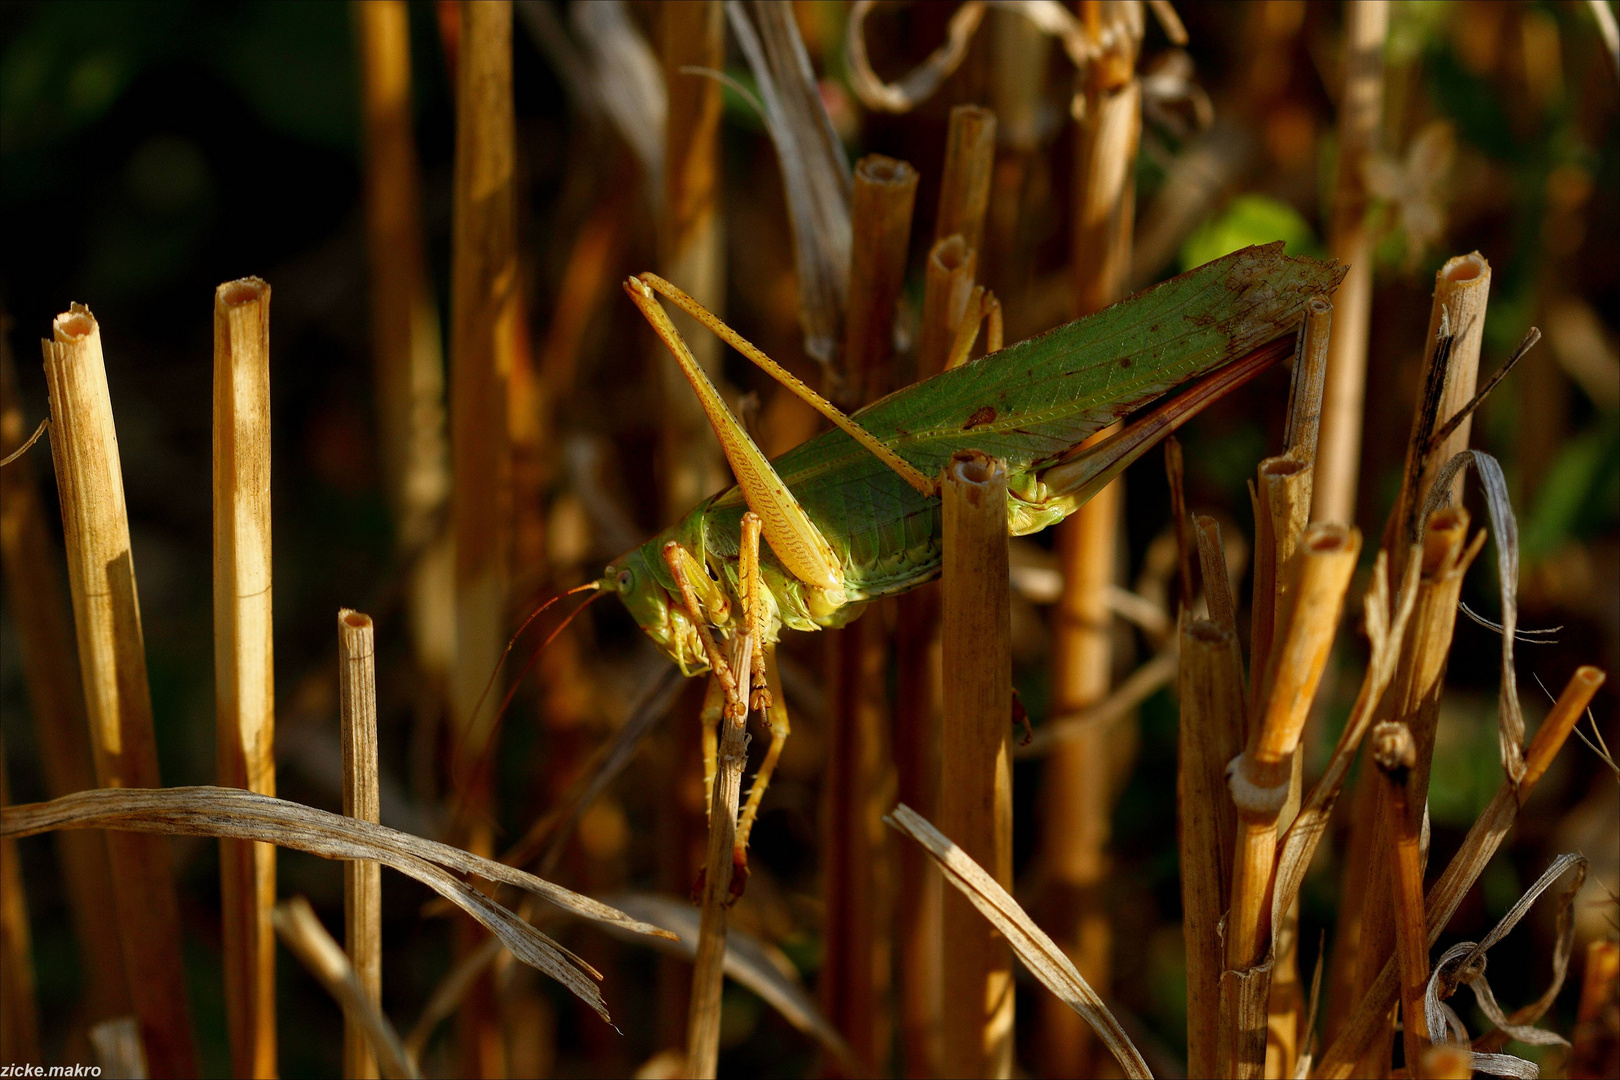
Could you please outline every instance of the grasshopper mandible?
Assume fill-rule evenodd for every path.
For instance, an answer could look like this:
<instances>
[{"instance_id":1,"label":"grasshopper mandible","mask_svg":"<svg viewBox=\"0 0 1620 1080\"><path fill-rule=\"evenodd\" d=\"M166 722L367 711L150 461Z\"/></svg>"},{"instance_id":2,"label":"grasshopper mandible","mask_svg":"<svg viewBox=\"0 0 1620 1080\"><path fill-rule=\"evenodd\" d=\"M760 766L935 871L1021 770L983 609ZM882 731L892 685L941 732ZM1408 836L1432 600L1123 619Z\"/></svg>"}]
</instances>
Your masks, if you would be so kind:
<instances>
[{"instance_id":1,"label":"grasshopper mandible","mask_svg":"<svg viewBox=\"0 0 1620 1080\"><path fill-rule=\"evenodd\" d=\"M785 705L772 694L775 644L782 626L802 631L843 626L875 598L905 592L939 575L942 555L939 477L955 450L974 448L1006 460L1009 475L1008 526L1012 535L1033 533L1068 516L1165 435L1215 400L1293 352L1286 334L1299 324L1309 298L1334 292L1345 272L1339 266L1283 255L1281 242L1238 251L1064 326L910 385L847 417L674 286L649 273L628 279L623 287L675 357L700 400L739 484L703 502L680 521L611 563L596 588L616 594L645 633L688 677L710 671L724 689L726 714L737 720L751 708L764 711L772 739L737 824L735 861L742 871L749 833L789 728ZM835 427L771 461L765 458L694 359L658 301L659 294L686 311L831 420ZM1080 449L1087 437L1188 382L1188 389L1098 444ZM713 734L705 737L706 777L713 784Z\"/></svg>"}]
</instances>

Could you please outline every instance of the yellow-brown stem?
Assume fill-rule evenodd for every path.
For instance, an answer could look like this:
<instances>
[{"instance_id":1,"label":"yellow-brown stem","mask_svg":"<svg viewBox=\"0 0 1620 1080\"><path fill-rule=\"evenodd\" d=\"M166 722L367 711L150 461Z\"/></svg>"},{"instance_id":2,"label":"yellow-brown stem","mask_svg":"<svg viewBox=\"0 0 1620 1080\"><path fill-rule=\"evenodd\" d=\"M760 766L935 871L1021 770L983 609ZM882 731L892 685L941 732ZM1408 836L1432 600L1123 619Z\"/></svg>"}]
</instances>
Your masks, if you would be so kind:
<instances>
[{"instance_id":1,"label":"yellow-brown stem","mask_svg":"<svg viewBox=\"0 0 1620 1080\"><path fill-rule=\"evenodd\" d=\"M944 540L942 627L944 720L941 749L940 828L1004 887L1012 886L1012 802L1009 745L1012 707L1010 597L1006 516L1007 476L1005 463L975 451L960 451L947 466L943 500ZM945 1063L968 1076L1010 1077L1013 1057L1013 987L1010 948L963 896L953 893L945 897L943 915L945 948L942 1021Z\"/></svg>"},{"instance_id":2,"label":"yellow-brown stem","mask_svg":"<svg viewBox=\"0 0 1620 1080\"><path fill-rule=\"evenodd\" d=\"M491 672L496 670L505 640L510 469L507 384L517 343L519 295L514 223L515 138L512 93L512 7L508 0L460 5L460 36L457 54L456 143L452 207L450 368L456 654L451 687L451 727L456 747L451 763L459 800L474 825L458 842L478 854L494 850L487 809L491 795L485 742L492 730L493 710L478 714L478 702ZM463 1075L489 1077L505 1074L504 1047L493 1005L493 985L487 974L467 997L459 1016L460 1065ZM470 927L458 935L462 954L482 944L483 932ZM461 776L466 763L480 763Z\"/></svg>"},{"instance_id":3,"label":"yellow-brown stem","mask_svg":"<svg viewBox=\"0 0 1620 1080\"><path fill-rule=\"evenodd\" d=\"M724 70L724 14L720 0L674 0L659 6L660 49L668 101L664 146L663 204L659 218L658 258L661 275L686 291L708 310L723 315L724 283L723 223L719 213L722 86L717 80L684 69ZM662 491L665 519L673 520L725 483L725 468L718 441L683 378L661 357L654 358L662 393ZM695 358L711 379L719 379L720 343L696 332L696 322L676 312L675 325L692 345Z\"/></svg>"},{"instance_id":4,"label":"yellow-brown stem","mask_svg":"<svg viewBox=\"0 0 1620 1080\"><path fill-rule=\"evenodd\" d=\"M380 822L380 796L373 626L370 616L346 608L338 613L340 734L343 760L343 814L374 823ZM374 1006L381 1008L382 964L381 939L381 863L368 860L354 860L344 863L345 948L361 991ZM344 1034L344 1075L347 1080L369 1080L378 1076L378 1063L367 1032L357 1017L346 1015Z\"/></svg>"},{"instance_id":5,"label":"yellow-brown stem","mask_svg":"<svg viewBox=\"0 0 1620 1080\"><path fill-rule=\"evenodd\" d=\"M215 293L213 408L214 628L216 708L216 764L218 783L275 796L272 616L270 366L269 343L270 286L255 277L222 284ZM223 839L220 844L225 983L234 1072L239 1076L274 1077L277 1071L274 932L270 919L275 900L275 846Z\"/></svg>"},{"instance_id":6,"label":"yellow-brown stem","mask_svg":"<svg viewBox=\"0 0 1620 1080\"><path fill-rule=\"evenodd\" d=\"M943 177L934 234L936 241L952 235L961 235L970 249L977 251L981 248L985 216L989 200L994 162L997 122L995 113L985 107L961 104L951 111Z\"/></svg>"},{"instance_id":7,"label":"yellow-brown stem","mask_svg":"<svg viewBox=\"0 0 1620 1080\"><path fill-rule=\"evenodd\" d=\"M1334 299L1337 317L1332 327L1315 474L1312 521L1350 523L1354 521L1359 469L1372 284L1372 234L1367 222L1368 194L1364 177L1365 162L1377 148L1384 93L1383 56L1389 14L1386 0L1363 0L1345 7L1344 85L1338 100L1338 162L1328 246L1332 256L1350 268Z\"/></svg>"},{"instance_id":8,"label":"yellow-brown stem","mask_svg":"<svg viewBox=\"0 0 1620 1080\"><path fill-rule=\"evenodd\" d=\"M1389 851L1389 878L1400 982L1405 1056L1410 1076L1422 1077L1424 1054L1427 1047L1424 995L1429 973L1427 942L1423 925L1422 862L1419 832L1410 812L1410 783L1418 752L1407 725L1397 720L1378 724L1371 733L1370 754L1383 780L1384 823L1394 845Z\"/></svg>"},{"instance_id":9,"label":"yellow-brown stem","mask_svg":"<svg viewBox=\"0 0 1620 1080\"><path fill-rule=\"evenodd\" d=\"M33 465L25 456L0 470L0 566L23 677L45 790L51 799L96 785L66 593L61 577L62 552L49 532ZM128 988L123 970L104 833L58 832L55 841L84 979L85 1007L91 1021L129 1013ZM12 454L28 436L9 350L9 334L0 336L0 454Z\"/></svg>"},{"instance_id":10,"label":"yellow-brown stem","mask_svg":"<svg viewBox=\"0 0 1620 1080\"><path fill-rule=\"evenodd\" d=\"M61 507L82 679L98 784L105 787L161 787L120 461L99 329L88 308L76 304L53 322L53 339L42 343L52 416L50 437ZM126 972L152 1076L193 1076L196 1071L182 955L178 903L170 871L168 843L159 835L108 833L112 886Z\"/></svg>"},{"instance_id":11,"label":"yellow-brown stem","mask_svg":"<svg viewBox=\"0 0 1620 1080\"><path fill-rule=\"evenodd\" d=\"M1230 890L1227 875L1233 864L1235 813L1225 782L1225 766L1241 751L1245 711L1241 661L1236 635L1227 627L1183 613L1180 622L1180 715L1178 769L1179 844L1186 947L1188 1008L1187 1031L1189 1075L1215 1076L1220 976L1224 966L1218 926L1226 911Z\"/></svg>"}]
</instances>

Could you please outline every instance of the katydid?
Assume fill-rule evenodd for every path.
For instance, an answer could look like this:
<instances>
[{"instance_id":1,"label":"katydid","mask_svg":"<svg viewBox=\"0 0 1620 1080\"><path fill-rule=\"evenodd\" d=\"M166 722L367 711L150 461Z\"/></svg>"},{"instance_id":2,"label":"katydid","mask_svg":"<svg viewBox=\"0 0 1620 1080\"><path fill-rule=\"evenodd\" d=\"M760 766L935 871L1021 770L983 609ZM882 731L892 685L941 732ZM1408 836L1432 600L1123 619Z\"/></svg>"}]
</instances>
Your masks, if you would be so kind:
<instances>
[{"instance_id":1,"label":"katydid","mask_svg":"<svg viewBox=\"0 0 1620 1080\"><path fill-rule=\"evenodd\" d=\"M763 708L773 737L737 826L737 863L741 870L751 825L788 731L786 711L772 696L774 648L781 627L808 630L845 625L875 598L905 592L939 575L943 553L937 478L955 451L971 448L1005 459L1009 475L1008 526L1013 536L1036 532L1072 513L1161 438L1210 403L1293 351L1286 335L1300 323L1309 298L1334 291L1345 271L1336 265L1286 256L1278 243L1245 249L1183 274L1093 315L903 388L847 417L671 285L648 273L627 281L624 288L672 352L699 397L739 484L705 501L680 521L611 563L596 587L616 594L653 643L689 676L711 671L723 686L729 715ZM681 306L837 425L770 462L765 458L695 362L656 298L658 293ZM1085 439L1166 393L1191 382L1187 390L1104 441L1082 449Z\"/></svg>"}]
</instances>

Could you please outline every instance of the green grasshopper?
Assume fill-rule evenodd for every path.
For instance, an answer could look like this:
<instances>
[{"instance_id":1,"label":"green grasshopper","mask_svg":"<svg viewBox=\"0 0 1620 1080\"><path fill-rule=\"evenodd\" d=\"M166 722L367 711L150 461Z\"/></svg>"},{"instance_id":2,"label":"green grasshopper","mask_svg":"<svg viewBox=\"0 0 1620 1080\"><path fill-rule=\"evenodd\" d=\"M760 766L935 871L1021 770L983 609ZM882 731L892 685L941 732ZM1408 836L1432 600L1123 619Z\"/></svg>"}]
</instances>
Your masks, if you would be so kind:
<instances>
[{"instance_id":1,"label":"green grasshopper","mask_svg":"<svg viewBox=\"0 0 1620 1080\"><path fill-rule=\"evenodd\" d=\"M707 780L715 776L714 731L720 712L738 721L751 709L764 711L772 739L737 825L735 862L742 870L750 829L790 728L774 671L774 649L781 627L808 630L845 625L872 599L905 592L938 576L942 559L940 477L954 452L971 448L1005 459L1009 478L1008 525L1012 536L1037 532L1072 513L1155 443L1206 406L1294 350L1286 335L1300 323L1308 299L1335 290L1345 271L1337 266L1285 255L1277 243L1237 251L1080 320L911 385L847 416L676 288L651 273L628 279L623 286L681 365L719 439L739 484L701 503L680 521L611 563L596 588L616 594L643 631L688 677L712 671L704 741ZM688 312L834 423L831 429L770 462L761 452L694 359L657 299L658 293ZM1188 391L1092 446L1083 441L1149 402L1191 381Z\"/></svg>"}]
</instances>

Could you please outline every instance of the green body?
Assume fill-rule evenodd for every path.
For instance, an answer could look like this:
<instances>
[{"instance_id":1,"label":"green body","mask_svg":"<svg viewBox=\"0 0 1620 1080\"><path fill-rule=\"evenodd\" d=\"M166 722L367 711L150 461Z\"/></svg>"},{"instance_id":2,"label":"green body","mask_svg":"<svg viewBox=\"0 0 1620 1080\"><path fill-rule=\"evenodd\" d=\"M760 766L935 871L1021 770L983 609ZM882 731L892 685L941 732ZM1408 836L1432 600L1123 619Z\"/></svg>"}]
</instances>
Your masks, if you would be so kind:
<instances>
[{"instance_id":1,"label":"green body","mask_svg":"<svg viewBox=\"0 0 1620 1080\"><path fill-rule=\"evenodd\" d=\"M1163 283L1109 308L898 391L854 414L857 421L926 475L938 477L955 451L971 448L1005 459L1010 476L1009 527L1014 535L1037 531L1071 513L1074 501L1049 498L1040 475L1093 434L1166 393L1226 365L1297 327L1309 297L1334 291L1343 268L1283 255L1281 243L1245 249ZM848 604L829 612L813 612L802 589L767 550L761 563L781 623L800 630L841 624L858 614L860 601L906 591L938 575L941 563L941 503L922 495L844 432L831 429L773 460L773 466L841 559ZM735 487L698 505L685 519L610 565L603 587L618 592L644 629L677 589L660 553L667 541L676 540L708 565L734 599L741 516L748 508ZM703 664L681 663L690 675Z\"/></svg>"}]
</instances>

